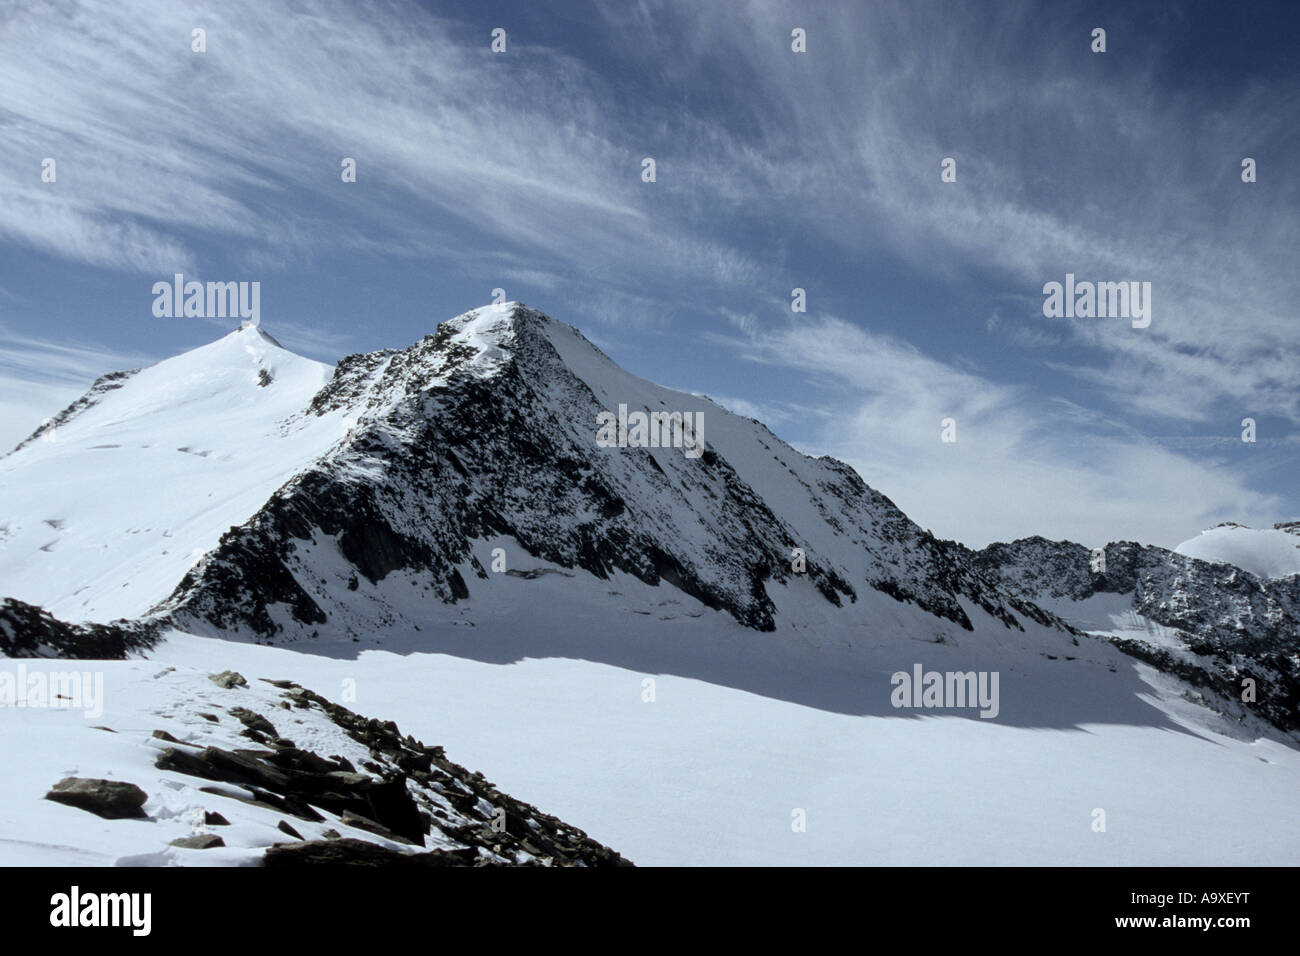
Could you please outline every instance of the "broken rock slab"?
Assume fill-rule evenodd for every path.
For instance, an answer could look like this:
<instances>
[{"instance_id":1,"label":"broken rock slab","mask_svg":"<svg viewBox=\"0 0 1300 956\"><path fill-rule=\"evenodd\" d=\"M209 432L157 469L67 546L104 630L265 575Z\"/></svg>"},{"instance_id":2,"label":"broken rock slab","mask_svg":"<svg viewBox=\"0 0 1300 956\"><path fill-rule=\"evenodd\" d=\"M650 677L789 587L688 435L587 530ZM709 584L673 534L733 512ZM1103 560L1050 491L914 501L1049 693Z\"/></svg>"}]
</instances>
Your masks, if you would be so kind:
<instances>
[{"instance_id":1,"label":"broken rock slab","mask_svg":"<svg viewBox=\"0 0 1300 956\"><path fill-rule=\"evenodd\" d=\"M129 782L94 778L67 777L57 783L44 797L48 800L85 810L107 819L148 818L142 807L149 797L141 788Z\"/></svg>"}]
</instances>

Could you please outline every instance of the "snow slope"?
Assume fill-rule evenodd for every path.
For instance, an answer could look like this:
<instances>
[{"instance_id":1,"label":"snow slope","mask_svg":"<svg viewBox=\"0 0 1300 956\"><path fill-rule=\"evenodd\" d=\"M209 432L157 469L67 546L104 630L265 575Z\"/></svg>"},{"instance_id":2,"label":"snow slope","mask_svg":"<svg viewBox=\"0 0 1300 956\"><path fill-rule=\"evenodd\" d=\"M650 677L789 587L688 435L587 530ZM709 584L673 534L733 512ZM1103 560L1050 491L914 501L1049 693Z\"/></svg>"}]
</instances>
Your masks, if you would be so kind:
<instances>
[{"instance_id":1,"label":"snow slope","mask_svg":"<svg viewBox=\"0 0 1300 956\"><path fill-rule=\"evenodd\" d=\"M257 328L248 325L215 342L136 372L0 460L0 593L45 607L64 621L104 620L139 615L163 598L230 526L246 521L278 486L344 436L340 416L296 417L331 376L332 368L288 352Z\"/></svg>"},{"instance_id":2,"label":"snow slope","mask_svg":"<svg viewBox=\"0 0 1300 956\"><path fill-rule=\"evenodd\" d=\"M215 659L294 678L327 692L357 679L360 709L390 716L418 736L439 741L510 791L525 795L641 865L1294 865L1300 861L1300 821L1293 809L1300 783L1300 753L1264 732L1226 734L1215 716L1180 699L1180 688L1151 669L1115 654L1113 685L1080 687L1082 661L1001 658L1005 720L983 720L940 712L919 716L888 707L888 672L900 658L890 647L851 657L760 654L737 633L717 655L701 649L692 629L674 639L652 617L610 632L608 622L554 610L553 593L504 618L465 631L466 643L519 648L519 658L502 662L454 645L448 654L377 646L341 657L176 636L159 653L169 660L202 666ZM591 628L604 640L664 648L663 658L613 666L580 652L527 654L526 646L571 642L573 631ZM965 650L917 643L904 654L933 668L968 666ZM1106 833L1092 831L1094 809L1107 812ZM807 832L791 830L794 810L806 811ZM646 678L655 679L655 701L643 701Z\"/></svg>"},{"instance_id":3,"label":"snow slope","mask_svg":"<svg viewBox=\"0 0 1300 956\"><path fill-rule=\"evenodd\" d=\"M1174 552L1205 561L1230 564L1263 578L1280 578L1300 573L1300 535L1277 529L1256 529L1235 525L1225 525L1207 530L1177 546Z\"/></svg>"},{"instance_id":4,"label":"snow slope","mask_svg":"<svg viewBox=\"0 0 1300 956\"><path fill-rule=\"evenodd\" d=\"M956 645L882 635L838 645L799 634L758 635L723 615L623 576L612 581L609 594L575 598L562 574L502 580L515 593L443 608L444 626L397 637L280 648L172 633L143 661L79 663L105 673L105 706L100 715L45 709L3 710L0 752L0 862L178 865L250 864L283 835L274 828L283 814L198 792L197 782L155 769L154 728L201 745L241 746L228 727L196 717L235 704L260 708L301 746L362 761L366 754L308 713L269 711L277 695L256 677L294 680L335 700L354 689L354 711L399 723L403 731L447 747L450 755L642 865L1293 865L1300 861L1300 823L1293 806L1300 784L1300 751L1248 716L1232 724L1183 697L1183 685L1091 638L1042 649L1023 636L986 648L975 637ZM1001 713L990 721L968 712L895 710L890 703L890 673L915 663L930 669L997 668L1001 675ZM54 782L69 774L130 780L147 790L152 823L105 821L40 799ZM216 809L231 820L224 850L191 851L167 846L191 831L198 808ZM228 667L247 675L252 687L233 696L203 676ZM332 816L319 826L289 819L310 840L328 827L355 837ZM68 661L27 661L26 666L66 670ZM806 815L806 832L791 829L796 809ZM1106 811L1106 832L1092 829L1097 809Z\"/></svg>"}]
</instances>

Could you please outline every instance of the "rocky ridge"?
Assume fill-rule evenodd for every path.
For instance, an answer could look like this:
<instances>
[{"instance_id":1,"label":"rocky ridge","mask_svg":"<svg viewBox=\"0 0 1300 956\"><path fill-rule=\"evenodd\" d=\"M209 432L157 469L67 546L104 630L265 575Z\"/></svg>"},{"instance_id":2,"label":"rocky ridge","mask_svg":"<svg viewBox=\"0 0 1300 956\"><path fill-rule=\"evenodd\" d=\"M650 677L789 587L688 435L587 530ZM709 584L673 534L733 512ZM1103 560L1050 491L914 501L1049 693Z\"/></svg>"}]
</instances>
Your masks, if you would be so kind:
<instances>
[{"instance_id":1,"label":"rocky ridge","mask_svg":"<svg viewBox=\"0 0 1300 956\"><path fill-rule=\"evenodd\" d=\"M1166 549L1129 542L1112 542L1103 549L1104 561L1095 572L1093 552L1077 543L1032 537L1009 543L997 543L971 555L974 563L1024 599L1037 602L1053 599L1083 601L1100 594L1131 596L1131 610L1142 619L1173 630L1185 654L1171 653L1170 648L1148 639L1114 635L1108 638L1119 648L1223 697L1240 700L1246 678L1256 682L1256 698L1251 707L1282 730L1300 731L1300 576L1266 579L1232 565L1202 561Z\"/></svg>"},{"instance_id":2,"label":"rocky ridge","mask_svg":"<svg viewBox=\"0 0 1300 956\"><path fill-rule=\"evenodd\" d=\"M184 725L210 728L178 733L159 728L141 742L158 750L154 763L164 782L144 788L131 781L70 777L56 782L45 798L111 820L175 820L180 815L173 803L177 787L193 801L184 815L193 818L193 831L169 841L166 859L145 854L137 863L185 862L175 851L210 852L218 849L260 853L263 865L279 867L318 864L446 866L629 866L630 862L563 821L503 792L480 774L449 760L442 747L425 745L388 722L367 718L289 680L262 680L276 690L278 699L250 687L242 676L230 671L211 676L211 683L222 690L223 708L188 693L184 713L167 713L177 731ZM278 728L335 745L325 755L285 737ZM155 679L166 680L174 668L159 672ZM119 732L108 725L97 730Z\"/></svg>"},{"instance_id":3,"label":"rocky ridge","mask_svg":"<svg viewBox=\"0 0 1300 956\"><path fill-rule=\"evenodd\" d=\"M128 653L146 650L154 645L161 626L159 622L144 622L123 620L105 624L70 624L57 619L43 609L12 598L0 598L0 656L12 658L31 658L54 657L89 659L124 659Z\"/></svg>"},{"instance_id":4,"label":"rocky ridge","mask_svg":"<svg viewBox=\"0 0 1300 956\"><path fill-rule=\"evenodd\" d=\"M772 631L778 611L768 588L793 582L792 547L805 550L807 579L834 608L854 604L870 588L967 630L974 628L963 601L1011 628L1026 620L1063 628L1053 616L999 588L954 548L926 533L840 461L802 457L763 427L701 400L713 422L726 422L744 458L770 459L776 465L735 464L711 442L697 462L649 448L597 449L594 440L596 414L618 401L669 395L620 371L575 331L529 308L516 305L500 313L482 309L451 320L410 348L346 357L303 415L346 412L355 425L340 445L277 491L249 521L232 529L156 610L181 629L245 634L259 640L289 641L354 632L345 612L350 592L375 587L394 572L408 575L432 600L460 602L488 572L474 552L475 541L506 536L533 558L604 579L617 570L651 584L667 583L754 630Z\"/></svg>"}]
</instances>

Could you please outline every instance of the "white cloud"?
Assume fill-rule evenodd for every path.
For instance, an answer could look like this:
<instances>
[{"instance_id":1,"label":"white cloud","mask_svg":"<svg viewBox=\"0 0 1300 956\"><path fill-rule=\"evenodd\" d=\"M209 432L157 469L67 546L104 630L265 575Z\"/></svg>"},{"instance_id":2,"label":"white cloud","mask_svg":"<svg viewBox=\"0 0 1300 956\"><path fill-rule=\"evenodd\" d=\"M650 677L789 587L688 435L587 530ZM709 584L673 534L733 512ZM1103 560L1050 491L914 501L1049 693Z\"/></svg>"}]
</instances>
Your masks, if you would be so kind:
<instances>
[{"instance_id":1,"label":"white cloud","mask_svg":"<svg viewBox=\"0 0 1300 956\"><path fill-rule=\"evenodd\" d=\"M733 341L736 348L752 360L834 378L836 387L826 422L801 444L811 454L830 454L853 465L869 484L890 496L911 517L940 536L954 538L973 546L1035 534L1075 540L1093 546L1119 538L1172 546L1211 523L1228 518L1265 527L1277 519L1282 503L1247 489L1239 475L1204 458L1181 455L1091 411L1058 399L1035 403L1025 390L1001 385L941 363L893 337L867 332L831 316ZM947 417L956 420L956 443L941 442L941 421Z\"/></svg>"}]
</instances>

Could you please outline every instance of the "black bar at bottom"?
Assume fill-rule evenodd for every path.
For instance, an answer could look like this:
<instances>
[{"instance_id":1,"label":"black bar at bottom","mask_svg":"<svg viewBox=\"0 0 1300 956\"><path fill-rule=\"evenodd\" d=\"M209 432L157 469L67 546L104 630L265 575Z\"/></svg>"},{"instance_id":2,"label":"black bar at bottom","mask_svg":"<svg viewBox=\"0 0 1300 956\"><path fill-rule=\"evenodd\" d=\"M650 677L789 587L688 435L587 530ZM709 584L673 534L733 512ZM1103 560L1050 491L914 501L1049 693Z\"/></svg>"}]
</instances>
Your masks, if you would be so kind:
<instances>
[{"instance_id":1,"label":"black bar at bottom","mask_svg":"<svg viewBox=\"0 0 1300 956\"><path fill-rule=\"evenodd\" d=\"M1 869L0 912L8 941L78 936L83 941L122 939L128 946L147 939L190 944L203 937L214 943L247 941L252 931L260 942L339 942L342 936L387 938L389 933L452 926L503 947L518 933L525 939L616 940L605 934L622 930L650 941L677 924L701 922L723 933L764 933L782 921L821 933L841 925L869 934L876 928L912 928L927 945L945 940L1075 938L1185 941L1195 937L1230 945L1257 933L1294 933L1293 868L1200 868L732 869L645 869L551 872L545 870L439 869L397 871L351 867L316 867L286 872L255 869Z\"/></svg>"}]
</instances>

